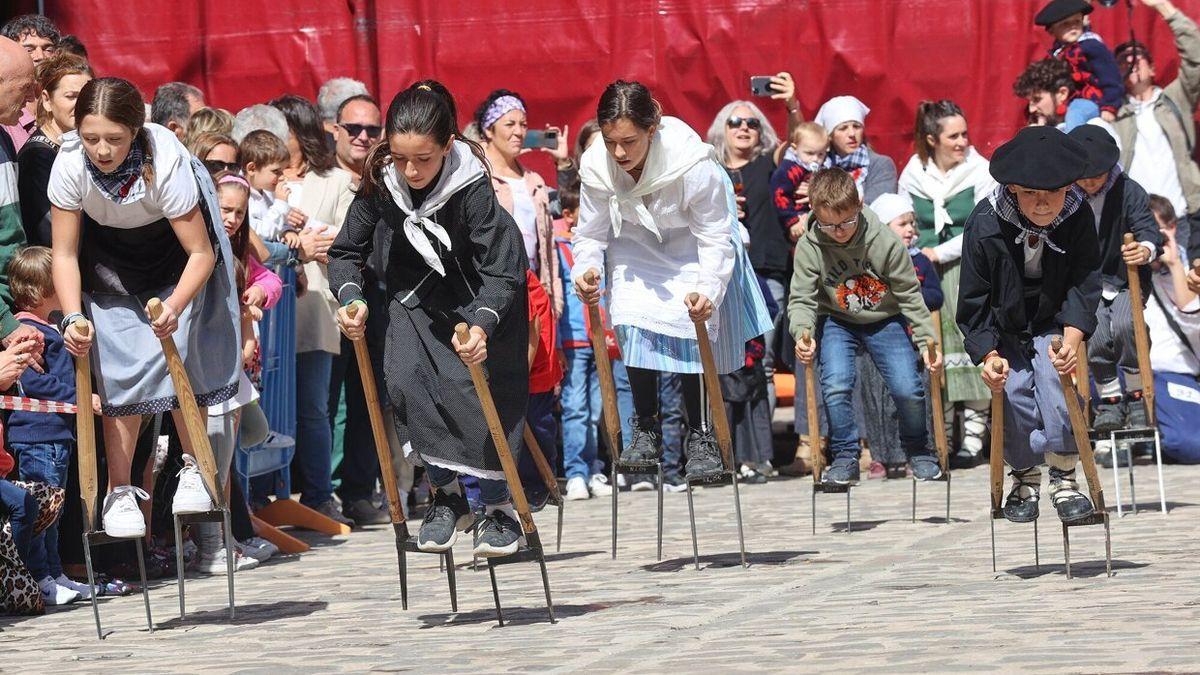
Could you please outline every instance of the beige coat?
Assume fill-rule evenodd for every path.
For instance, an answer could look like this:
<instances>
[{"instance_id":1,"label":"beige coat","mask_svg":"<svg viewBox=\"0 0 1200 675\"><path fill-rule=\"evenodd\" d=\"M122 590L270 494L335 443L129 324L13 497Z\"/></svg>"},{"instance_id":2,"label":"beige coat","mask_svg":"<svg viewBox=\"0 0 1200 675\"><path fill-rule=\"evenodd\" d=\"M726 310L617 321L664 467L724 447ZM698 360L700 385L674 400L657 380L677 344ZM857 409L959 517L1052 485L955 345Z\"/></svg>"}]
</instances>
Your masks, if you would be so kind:
<instances>
[{"instance_id":1,"label":"beige coat","mask_svg":"<svg viewBox=\"0 0 1200 675\"><path fill-rule=\"evenodd\" d=\"M335 354L340 353L340 334L334 317L339 304L330 289L326 265L313 261L303 265L308 285L306 294L296 301L296 352L323 351ZM339 168L333 168L323 176L310 172L303 178L299 199L294 205L308 216L309 220L330 225L333 233L340 230L354 196L351 174Z\"/></svg>"},{"instance_id":2,"label":"beige coat","mask_svg":"<svg viewBox=\"0 0 1200 675\"><path fill-rule=\"evenodd\" d=\"M523 177L533 200L536 217L536 229L538 236L539 280L551 300L555 318L562 315L564 301L563 288L558 257L553 238L553 220L550 213L549 200L549 190L543 178L535 172L526 170ZM509 184L503 180L493 176L492 181L498 201L503 208L511 214L514 212L514 199Z\"/></svg>"}]
</instances>

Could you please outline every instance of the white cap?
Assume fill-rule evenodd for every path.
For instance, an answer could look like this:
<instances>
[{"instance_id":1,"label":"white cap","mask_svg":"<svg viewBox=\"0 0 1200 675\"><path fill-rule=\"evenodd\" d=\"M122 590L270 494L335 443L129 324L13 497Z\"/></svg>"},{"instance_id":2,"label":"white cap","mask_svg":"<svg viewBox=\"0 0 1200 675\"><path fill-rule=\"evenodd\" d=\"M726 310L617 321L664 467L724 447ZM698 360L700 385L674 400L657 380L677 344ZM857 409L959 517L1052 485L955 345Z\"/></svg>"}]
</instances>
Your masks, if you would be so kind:
<instances>
[{"instance_id":1,"label":"white cap","mask_svg":"<svg viewBox=\"0 0 1200 675\"><path fill-rule=\"evenodd\" d=\"M847 95L834 97L823 104L813 121L822 125L828 133L832 133L835 128L841 124L850 121L855 121L862 124L871 110L856 97Z\"/></svg>"},{"instance_id":2,"label":"white cap","mask_svg":"<svg viewBox=\"0 0 1200 675\"><path fill-rule=\"evenodd\" d=\"M914 212L914 208L911 198L908 194L884 193L879 196L868 206L885 225L904 214Z\"/></svg>"}]
</instances>

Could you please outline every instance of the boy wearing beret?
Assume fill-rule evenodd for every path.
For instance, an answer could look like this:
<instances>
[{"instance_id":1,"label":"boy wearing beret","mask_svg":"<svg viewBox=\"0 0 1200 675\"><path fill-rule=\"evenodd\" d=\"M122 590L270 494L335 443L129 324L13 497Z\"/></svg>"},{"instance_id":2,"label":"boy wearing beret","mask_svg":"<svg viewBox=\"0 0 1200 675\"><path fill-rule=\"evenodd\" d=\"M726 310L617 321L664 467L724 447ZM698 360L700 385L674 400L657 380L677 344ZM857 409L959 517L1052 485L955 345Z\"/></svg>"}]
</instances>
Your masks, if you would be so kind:
<instances>
[{"instance_id":1,"label":"boy wearing beret","mask_svg":"<svg viewBox=\"0 0 1200 675\"><path fill-rule=\"evenodd\" d=\"M1124 88L1123 79L1114 57L1098 35L1090 31L1083 17L1094 10L1089 0L1052 0L1035 16L1035 22L1053 36L1054 42L1049 51L1050 56L1064 61L1071 67L1074 81L1078 84L1078 97L1069 104L1066 116L1067 131L1099 115L1111 123L1124 101Z\"/></svg>"},{"instance_id":2,"label":"boy wearing beret","mask_svg":"<svg viewBox=\"0 0 1200 675\"><path fill-rule=\"evenodd\" d=\"M1151 285L1149 264L1161 254L1161 236L1149 205L1149 197L1144 189L1124 172L1118 162L1120 151L1110 135L1098 127L1087 125L1072 130L1068 136L1082 145L1086 153L1087 163L1083 176L1075 183L1084 192L1094 216L1101 255L1101 295L1098 307L1096 331L1089 341L1087 357L1100 396L1095 408L1094 430L1105 433L1126 427L1126 414L1130 427L1143 428L1147 423L1142 397L1142 381L1138 366L1127 274L1127 265L1139 266L1143 304L1148 297ZM1119 366L1123 374L1125 386L1124 398L1117 370ZM1132 233L1136 241L1124 245L1125 233Z\"/></svg>"},{"instance_id":3,"label":"boy wearing beret","mask_svg":"<svg viewBox=\"0 0 1200 675\"><path fill-rule=\"evenodd\" d=\"M1004 455L1014 480L1003 510L1007 520L1026 523L1038 517L1042 464L1049 465L1049 490L1060 519L1066 522L1087 518L1094 509L1075 479L1077 456L1059 375L1074 373L1080 343L1094 332L1101 288L1100 257L1094 217L1082 191L1073 184L1086 172L1087 154L1080 144L1053 127L1027 127L995 151L989 170L1000 186L974 209L965 226L959 301L956 320L964 334L966 350L976 364L987 364L982 377L991 391L1006 393ZM1057 353L1052 349L1052 337L1063 336L1063 346ZM997 359L1002 366L997 374L990 364Z\"/></svg>"},{"instance_id":4,"label":"boy wearing beret","mask_svg":"<svg viewBox=\"0 0 1200 675\"><path fill-rule=\"evenodd\" d=\"M856 355L865 351L875 363L897 406L901 445L916 479L935 480L943 474L928 441L926 393L918 368L917 345L930 373L941 369L940 353L931 364L923 345L934 336L931 315L924 302L910 256L901 240L870 211L864 208L853 178L842 169L828 168L815 173L808 192L812 211L807 230L797 243L788 310L790 332L796 340L796 360L807 366L817 359L821 391L829 423L831 463L823 480L836 485L854 484L859 480L860 434L855 421L853 398L856 375ZM801 340L805 333L816 338L815 342Z\"/></svg>"}]
</instances>

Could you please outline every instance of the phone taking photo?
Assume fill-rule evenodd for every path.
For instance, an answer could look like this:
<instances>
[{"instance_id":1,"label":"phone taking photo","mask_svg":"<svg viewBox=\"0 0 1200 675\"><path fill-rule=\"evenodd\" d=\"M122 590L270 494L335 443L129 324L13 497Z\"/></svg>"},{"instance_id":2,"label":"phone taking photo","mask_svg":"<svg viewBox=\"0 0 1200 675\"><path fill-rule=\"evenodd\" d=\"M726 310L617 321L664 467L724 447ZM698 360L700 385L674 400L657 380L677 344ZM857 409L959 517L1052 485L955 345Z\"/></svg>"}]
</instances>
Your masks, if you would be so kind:
<instances>
[{"instance_id":1,"label":"phone taking photo","mask_svg":"<svg viewBox=\"0 0 1200 675\"><path fill-rule=\"evenodd\" d=\"M777 93L772 86L771 81L773 76L750 76L750 87L751 95L757 97L769 97Z\"/></svg>"},{"instance_id":2,"label":"phone taking photo","mask_svg":"<svg viewBox=\"0 0 1200 675\"><path fill-rule=\"evenodd\" d=\"M558 148L559 140L559 132L556 130L528 130L525 136L522 144L522 148L531 149L542 149L553 150Z\"/></svg>"}]
</instances>

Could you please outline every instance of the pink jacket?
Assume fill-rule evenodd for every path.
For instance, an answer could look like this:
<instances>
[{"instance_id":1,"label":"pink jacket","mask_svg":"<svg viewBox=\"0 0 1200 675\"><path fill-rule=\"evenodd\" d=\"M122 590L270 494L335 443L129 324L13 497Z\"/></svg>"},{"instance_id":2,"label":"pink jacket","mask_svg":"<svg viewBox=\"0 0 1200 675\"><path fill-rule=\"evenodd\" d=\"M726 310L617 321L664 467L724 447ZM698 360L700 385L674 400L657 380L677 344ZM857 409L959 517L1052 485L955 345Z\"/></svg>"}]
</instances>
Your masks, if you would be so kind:
<instances>
[{"instance_id":1,"label":"pink jacket","mask_svg":"<svg viewBox=\"0 0 1200 675\"><path fill-rule=\"evenodd\" d=\"M266 297L264 309L270 309L278 302L282 295L282 281L276 274L264 266L252 256L248 256L247 286L256 285L264 290Z\"/></svg>"},{"instance_id":2,"label":"pink jacket","mask_svg":"<svg viewBox=\"0 0 1200 675\"><path fill-rule=\"evenodd\" d=\"M524 179L533 200L536 213L536 224L538 235L539 280L550 298L555 318L561 316L563 310L564 294L558 257L555 249L552 219L549 206L549 190L543 178L535 172L525 169ZM509 184L501 179L493 177L492 181L498 201L503 208L511 214L514 209L514 201Z\"/></svg>"}]
</instances>

